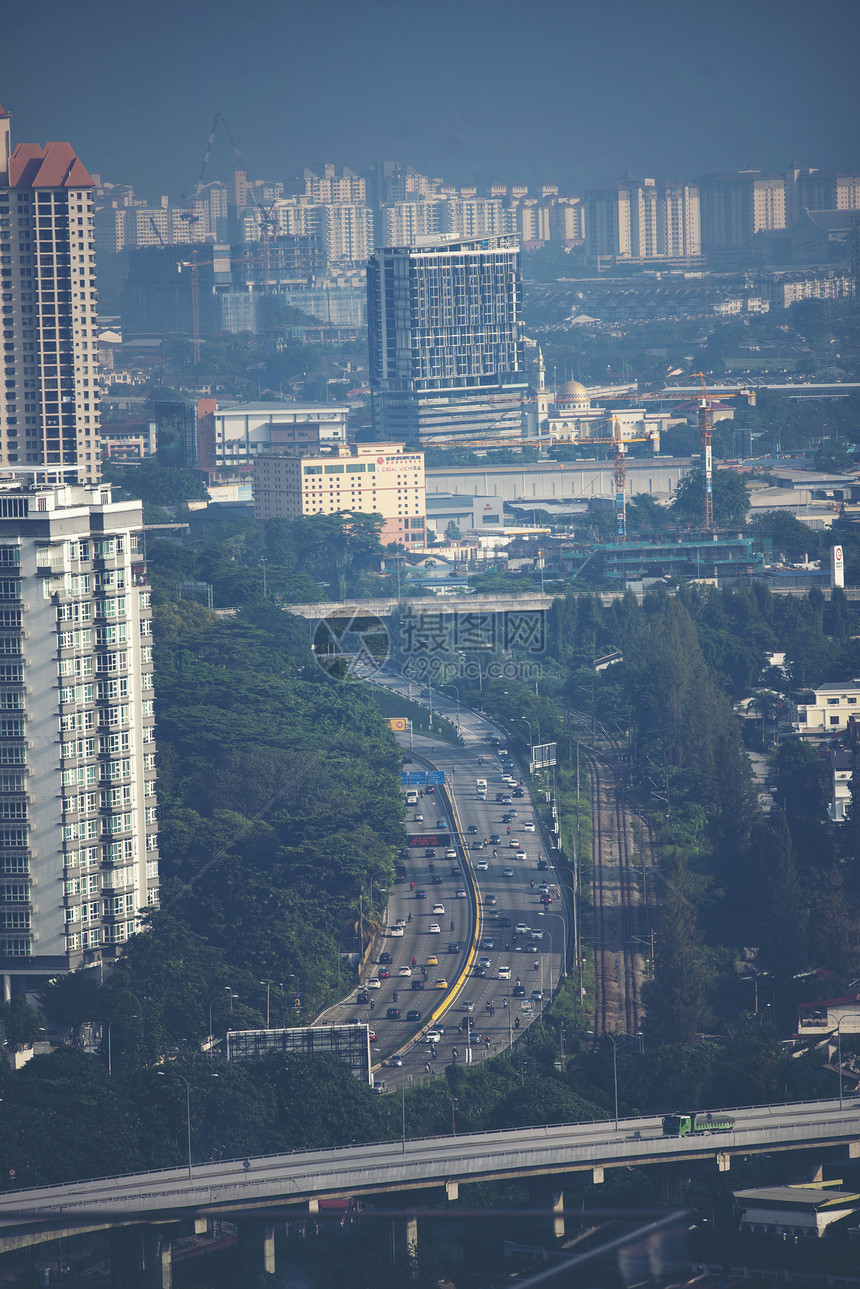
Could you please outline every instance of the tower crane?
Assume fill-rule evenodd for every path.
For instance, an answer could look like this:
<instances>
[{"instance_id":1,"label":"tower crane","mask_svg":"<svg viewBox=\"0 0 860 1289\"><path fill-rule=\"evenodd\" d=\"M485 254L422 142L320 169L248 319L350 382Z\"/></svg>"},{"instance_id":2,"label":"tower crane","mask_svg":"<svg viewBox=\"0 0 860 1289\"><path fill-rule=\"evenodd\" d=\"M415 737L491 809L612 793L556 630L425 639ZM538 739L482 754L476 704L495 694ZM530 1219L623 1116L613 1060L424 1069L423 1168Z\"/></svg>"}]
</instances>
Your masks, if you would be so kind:
<instances>
[{"instance_id":1,"label":"tower crane","mask_svg":"<svg viewBox=\"0 0 860 1289\"><path fill-rule=\"evenodd\" d=\"M704 373L698 372L701 383L701 394L698 404L698 421L700 445L703 467L703 523L706 531L711 532L714 526L712 485L713 481L712 443L713 427L713 412L712 403L706 387Z\"/></svg>"},{"instance_id":2,"label":"tower crane","mask_svg":"<svg viewBox=\"0 0 860 1289\"><path fill-rule=\"evenodd\" d=\"M281 228L270 207L266 208L260 200L254 186L250 181L251 174L227 119L220 113L216 113L212 124L201 170L195 191L198 193L204 182L219 120L222 123L239 166L248 181L248 191L259 216L263 259L263 277L264 293L268 296L270 289L269 252L269 241L277 238Z\"/></svg>"}]
</instances>

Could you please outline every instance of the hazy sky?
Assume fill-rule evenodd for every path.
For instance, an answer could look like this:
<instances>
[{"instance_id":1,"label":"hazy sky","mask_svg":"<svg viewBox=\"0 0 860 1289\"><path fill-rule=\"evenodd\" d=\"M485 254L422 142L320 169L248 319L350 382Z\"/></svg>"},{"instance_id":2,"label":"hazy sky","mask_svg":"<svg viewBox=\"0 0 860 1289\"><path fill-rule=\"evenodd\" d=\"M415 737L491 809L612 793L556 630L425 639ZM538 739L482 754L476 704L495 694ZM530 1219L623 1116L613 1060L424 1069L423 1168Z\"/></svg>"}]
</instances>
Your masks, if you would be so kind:
<instances>
[{"instance_id":1,"label":"hazy sky","mask_svg":"<svg viewBox=\"0 0 860 1289\"><path fill-rule=\"evenodd\" d=\"M228 118L253 177L282 179L324 159L360 169L375 160L400 160L455 182L552 181L570 192L629 170L643 176L679 178L752 164L781 171L792 158L809 167L860 169L860 0L236 0L148 0L138 5L119 0L35 0L8 6L0 26L0 102L12 115L13 142L70 140L88 169L115 183L130 183L150 201L162 193L177 197L198 179L212 119L218 111ZM234 160L221 131L207 177L227 178Z\"/></svg>"}]
</instances>

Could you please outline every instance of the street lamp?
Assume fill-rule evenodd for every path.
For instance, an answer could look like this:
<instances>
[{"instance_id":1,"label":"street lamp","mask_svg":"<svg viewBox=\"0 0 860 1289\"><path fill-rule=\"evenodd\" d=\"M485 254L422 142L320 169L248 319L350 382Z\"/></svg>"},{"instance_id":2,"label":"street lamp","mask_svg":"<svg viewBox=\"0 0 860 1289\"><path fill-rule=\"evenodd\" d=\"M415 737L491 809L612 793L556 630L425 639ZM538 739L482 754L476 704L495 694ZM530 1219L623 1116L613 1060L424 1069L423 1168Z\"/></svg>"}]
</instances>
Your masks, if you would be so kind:
<instances>
[{"instance_id":1,"label":"street lamp","mask_svg":"<svg viewBox=\"0 0 860 1289\"><path fill-rule=\"evenodd\" d=\"M266 989L266 1029L268 1030L270 1026L270 991L272 984L277 984L279 988L283 986L278 982L267 981L259 981L259 985L265 985Z\"/></svg>"},{"instance_id":2,"label":"street lamp","mask_svg":"<svg viewBox=\"0 0 860 1289\"><path fill-rule=\"evenodd\" d=\"M618 1087L617 1064L617 1041L620 1036L606 1030L604 1037L608 1038L612 1042L613 1048L613 1068L614 1090L614 1111L615 1129L618 1130L619 1113L618 1106Z\"/></svg>"},{"instance_id":3,"label":"street lamp","mask_svg":"<svg viewBox=\"0 0 860 1289\"><path fill-rule=\"evenodd\" d=\"M459 691L457 686L449 682L445 687L448 687L454 689L456 695L457 707L457 733L460 734L460 704Z\"/></svg>"},{"instance_id":4,"label":"street lamp","mask_svg":"<svg viewBox=\"0 0 860 1289\"><path fill-rule=\"evenodd\" d=\"M229 993L230 1011L232 1015L233 1009L233 1002L235 996L232 989L232 985L228 985L223 988Z\"/></svg>"},{"instance_id":5,"label":"street lamp","mask_svg":"<svg viewBox=\"0 0 860 1289\"><path fill-rule=\"evenodd\" d=\"M187 1159L188 1175L189 1181L193 1180L191 1136L190 1099L190 1083L184 1076L176 1072L167 1073L163 1071L158 1071L159 1077L172 1077L179 1078L185 1084L186 1090L187 1145Z\"/></svg>"},{"instance_id":6,"label":"street lamp","mask_svg":"<svg viewBox=\"0 0 860 1289\"><path fill-rule=\"evenodd\" d=\"M567 934L566 918L559 914L549 912L543 909L538 916L555 918L562 923L563 931L563 945L562 968L561 974L562 979L566 978ZM552 938L550 934L551 942L552 944Z\"/></svg>"},{"instance_id":7,"label":"street lamp","mask_svg":"<svg viewBox=\"0 0 860 1289\"><path fill-rule=\"evenodd\" d=\"M837 1045L837 1059L839 1090L839 1103L840 1113L843 1109L843 1076L841 1054L841 1023L846 1019L857 1019L853 1014L840 1016L836 1021Z\"/></svg>"},{"instance_id":8,"label":"street lamp","mask_svg":"<svg viewBox=\"0 0 860 1289\"><path fill-rule=\"evenodd\" d=\"M111 1029L114 1022L113 1020L108 1023L107 1030L107 1046L108 1068L108 1074L110 1078L112 1075L112 1060L111 1037ZM137 1019L137 1015L135 1014L123 1019Z\"/></svg>"}]
</instances>

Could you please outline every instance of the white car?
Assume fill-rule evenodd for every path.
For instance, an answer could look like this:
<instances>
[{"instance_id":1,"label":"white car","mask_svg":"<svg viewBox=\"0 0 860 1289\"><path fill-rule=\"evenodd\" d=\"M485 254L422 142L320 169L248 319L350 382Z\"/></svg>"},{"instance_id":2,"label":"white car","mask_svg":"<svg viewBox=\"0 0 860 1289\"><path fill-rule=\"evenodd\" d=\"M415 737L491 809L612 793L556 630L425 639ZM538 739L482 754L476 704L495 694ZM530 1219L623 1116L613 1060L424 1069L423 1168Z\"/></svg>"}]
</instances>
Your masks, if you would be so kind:
<instances>
[{"instance_id":1,"label":"white car","mask_svg":"<svg viewBox=\"0 0 860 1289\"><path fill-rule=\"evenodd\" d=\"M423 822L424 818L423 813L415 813L413 816L413 822Z\"/></svg>"},{"instance_id":2,"label":"white car","mask_svg":"<svg viewBox=\"0 0 860 1289\"><path fill-rule=\"evenodd\" d=\"M401 966L398 971L398 975L401 977L411 977L412 973L411 967L407 966Z\"/></svg>"},{"instance_id":3,"label":"white car","mask_svg":"<svg viewBox=\"0 0 860 1289\"><path fill-rule=\"evenodd\" d=\"M381 989L381 982L376 978L371 978L364 982L364 989Z\"/></svg>"},{"instance_id":4,"label":"white car","mask_svg":"<svg viewBox=\"0 0 860 1289\"><path fill-rule=\"evenodd\" d=\"M434 904L434 905L432 910L433 914L440 914L444 915L446 911L444 905L440 903Z\"/></svg>"},{"instance_id":5,"label":"white car","mask_svg":"<svg viewBox=\"0 0 860 1289\"><path fill-rule=\"evenodd\" d=\"M455 893L455 898L467 898L467 893L465 888L458 888Z\"/></svg>"},{"instance_id":6,"label":"white car","mask_svg":"<svg viewBox=\"0 0 860 1289\"><path fill-rule=\"evenodd\" d=\"M501 980L511 980L511 966L499 966L498 973L498 978Z\"/></svg>"},{"instance_id":7,"label":"white car","mask_svg":"<svg viewBox=\"0 0 860 1289\"><path fill-rule=\"evenodd\" d=\"M405 918L398 918L394 926L406 928L407 923Z\"/></svg>"},{"instance_id":8,"label":"white car","mask_svg":"<svg viewBox=\"0 0 860 1289\"><path fill-rule=\"evenodd\" d=\"M388 934L393 937L404 937L405 929L403 926L395 926L389 929Z\"/></svg>"},{"instance_id":9,"label":"white car","mask_svg":"<svg viewBox=\"0 0 860 1289\"><path fill-rule=\"evenodd\" d=\"M439 1042L442 1036L437 1030L430 1030L425 1037L425 1043L433 1045Z\"/></svg>"},{"instance_id":10,"label":"white car","mask_svg":"<svg viewBox=\"0 0 860 1289\"><path fill-rule=\"evenodd\" d=\"M428 934L441 934L441 926L437 923L431 923L428 929Z\"/></svg>"},{"instance_id":11,"label":"white car","mask_svg":"<svg viewBox=\"0 0 860 1289\"><path fill-rule=\"evenodd\" d=\"M536 826L534 821L529 821L531 822L526 822L521 825L524 830L533 833L536 831Z\"/></svg>"},{"instance_id":12,"label":"white car","mask_svg":"<svg viewBox=\"0 0 860 1289\"><path fill-rule=\"evenodd\" d=\"M521 861L527 859L527 854L524 850L520 849L514 852L514 858Z\"/></svg>"},{"instance_id":13,"label":"white car","mask_svg":"<svg viewBox=\"0 0 860 1289\"><path fill-rule=\"evenodd\" d=\"M515 934L528 934L530 929L528 925L522 922L521 922L516 925L515 930Z\"/></svg>"},{"instance_id":14,"label":"white car","mask_svg":"<svg viewBox=\"0 0 860 1289\"><path fill-rule=\"evenodd\" d=\"M447 848L445 854L445 858L451 860L457 860L457 851L453 848Z\"/></svg>"},{"instance_id":15,"label":"white car","mask_svg":"<svg viewBox=\"0 0 860 1289\"><path fill-rule=\"evenodd\" d=\"M489 867L488 861L484 860L479 860L476 865L477 871L488 871Z\"/></svg>"}]
</instances>

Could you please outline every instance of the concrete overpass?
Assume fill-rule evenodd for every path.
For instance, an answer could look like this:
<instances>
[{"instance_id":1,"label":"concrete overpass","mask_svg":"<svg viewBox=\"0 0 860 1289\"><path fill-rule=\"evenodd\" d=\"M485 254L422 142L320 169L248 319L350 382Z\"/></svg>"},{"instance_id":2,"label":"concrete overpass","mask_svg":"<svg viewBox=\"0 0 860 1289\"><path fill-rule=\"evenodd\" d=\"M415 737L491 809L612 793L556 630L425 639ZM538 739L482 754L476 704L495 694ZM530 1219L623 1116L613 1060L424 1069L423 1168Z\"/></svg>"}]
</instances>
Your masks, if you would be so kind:
<instances>
[{"instance_id":1,"label":"concrete overpass","mask_svg":"<svg viewBox=\"0 0 860 1289\"><path fill-rule=\"evenodd\" d=\"M293 604L285 606L285 610L314 623L331 618L376 617L381 619L390 617L398 607L407 607L416 614L481 614L511 612L545 612L559 596L542 592L509 593L502 594L410 597L399 601L396 596L359 600ZM624 597L625 591L596 591L604 606ZM772 588L774 594L786 594L807 595L809 588ZM847 601L860 601L860 588L844 588ZM820 588L826 599L830 598L831 588ZM635 593L640 602L643 594Z\"/></svg>"},{"instance_id":2,"label":"concrete overpass","mask_svg":"<svg viewBox=\"0 0 860 1289\"><path fill-rule=\"evenodd\" d=\"M663 1136L660 1118L648 1117L401 1141L206 1164L7 1193L0 1198L0 1252L84 1231L115 1229L115 1284L122 1285L144 1270L147 1283L165 1289L171 1284L170 1243L172 1231L186 1232L205 1218L226 1218L237 1223L247 1267L274 1272L274 1225L315 1213L323 1199L381 1200L385 1206L412 1209L399 1217L401 1242L407 1247L416 1245L415 1192L457 1200L461 1184L517 1178L530 1184L552 1216L554 1234L563 1235L564 1177L600 1184L609 1168L693 1162L728 1172L733 1156L803 1150L860 1157L860 1107L833 1100L746 1108L730 1112L736 1120L733 1131L679 1139ZM151 1249L148 1267L140 1263L140 1250Z\"/></svg>"}]
</instances>

